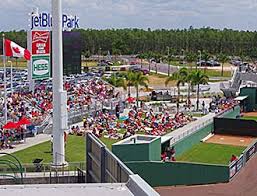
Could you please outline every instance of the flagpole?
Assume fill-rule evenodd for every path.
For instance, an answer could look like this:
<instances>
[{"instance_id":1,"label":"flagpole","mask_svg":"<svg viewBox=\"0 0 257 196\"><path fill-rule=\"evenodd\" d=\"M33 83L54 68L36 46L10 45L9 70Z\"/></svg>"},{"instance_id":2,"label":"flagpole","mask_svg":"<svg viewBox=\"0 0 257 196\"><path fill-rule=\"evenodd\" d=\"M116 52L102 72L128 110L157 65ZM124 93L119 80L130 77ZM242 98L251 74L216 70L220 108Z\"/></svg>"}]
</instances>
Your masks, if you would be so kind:
<instances>
[{"instance_id":1,"label":"flagpole","mask_svg":"<svg viewBox=\"0 0 257 196\"><path fill-rule=\"evenodd\" d=\"M3 40L3 57L4 73L4 115L5 125L7 122L7 95L6 80L6 61L5 46L5 34L2 34Z\"/></svg>"}]
</instances>

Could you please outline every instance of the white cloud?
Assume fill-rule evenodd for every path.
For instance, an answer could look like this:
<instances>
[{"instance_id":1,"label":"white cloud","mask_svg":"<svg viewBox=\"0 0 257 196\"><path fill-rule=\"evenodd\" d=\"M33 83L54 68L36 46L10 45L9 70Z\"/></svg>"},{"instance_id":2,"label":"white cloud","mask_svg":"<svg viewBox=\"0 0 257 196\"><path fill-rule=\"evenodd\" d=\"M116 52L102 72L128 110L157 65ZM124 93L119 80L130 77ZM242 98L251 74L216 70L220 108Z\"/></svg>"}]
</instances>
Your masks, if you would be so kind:
<instances>
[{"instance_id":1,"label":"white cloud","mask_svg":"<svg viewBox=\"0 0 257 196\"><path fill-rule=\"evenodd\" d=\"M191 24L195 27L210 26L218 28L229 27L227 28L248 29L255 30L257 26L257 22L255 19L257 16L257 0L173 0L63 0L63 9L65 13L75 14L80 17L80 26L86 28L121 28L126 27L149 28L188 28ZM51 0L1 0L0 3L1 10L0 17L1 30L20 29L26 29L28 22L28 17L27 13L31 11L33 7L38 6L40 10L49 11L51 10Z\"/></svg>"}]
</instances>

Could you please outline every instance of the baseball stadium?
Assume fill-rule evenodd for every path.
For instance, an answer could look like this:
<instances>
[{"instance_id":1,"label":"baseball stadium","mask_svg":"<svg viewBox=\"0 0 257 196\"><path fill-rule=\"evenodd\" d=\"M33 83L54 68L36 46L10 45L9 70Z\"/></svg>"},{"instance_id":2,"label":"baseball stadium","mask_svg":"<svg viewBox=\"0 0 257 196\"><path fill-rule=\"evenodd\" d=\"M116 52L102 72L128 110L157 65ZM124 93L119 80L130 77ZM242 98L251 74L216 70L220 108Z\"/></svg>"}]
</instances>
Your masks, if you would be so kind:
<instances>
[{"instance_id":1,"label":"baseball stadium","mask_svg":"<svg viewBox=\"0 0 257 196\"><path fill-rule=\"evenodd\" d=\"M175 137L170 139L157 137L145 138L139 136L126 139L126 140L113 144L112 149L113 153L119 157L134 173L137 173L152 186L164 196L167 190L167 195L171 194L166 187L172 186L172 189L179 185L195 185L218 184L223 183L227 184L240 172L242 168L248 165L248 162L255 153L257 146L257 129L256 114L253 112L240 114L240 106L236 104L233 108L215 116L212 121L206 123L193 133L188 135L176 142ZM159 156L168 145L174 146L176 153L176 161L170 162L163 161Z\"/></svg>"}]
</instances>

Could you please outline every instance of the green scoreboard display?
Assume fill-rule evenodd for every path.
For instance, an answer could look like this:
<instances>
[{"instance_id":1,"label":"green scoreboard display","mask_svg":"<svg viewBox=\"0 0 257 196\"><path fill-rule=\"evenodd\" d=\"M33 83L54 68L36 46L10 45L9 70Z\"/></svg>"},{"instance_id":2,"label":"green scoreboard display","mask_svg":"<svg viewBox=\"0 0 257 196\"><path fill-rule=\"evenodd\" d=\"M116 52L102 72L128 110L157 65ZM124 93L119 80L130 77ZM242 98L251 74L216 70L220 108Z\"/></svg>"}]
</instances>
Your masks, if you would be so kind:
<instances>
[{"instance_id":1,"label":"green scoreboard display","mask_svg":"<svg viewBox=\"0 0 257 196\"><path fill-rule=\"evenodd\" d=\"M81 42L82 44L80 32L72 32L64 31L63 34L63 71L64 75L76 74L80 74L81 72Z\"/></svg>"},{"instance_id":2,"label":"green scoreboard display","mask_svg":"<svg viewBox=\"0 0 257 196\"><path fill-rule=\"evenodd\" d=\"M80 74L81 72L81 48L82 50L81 41L82 43L80 32L76 32L64 31L63 34L63 74L67 76L71 74ZM51 77L53 72L52 71L52 64L51 67ZM52 51L51 53L51 60L52 58ZM52 59L51 62L53 62Z\"/></svg>"}]
</instances>

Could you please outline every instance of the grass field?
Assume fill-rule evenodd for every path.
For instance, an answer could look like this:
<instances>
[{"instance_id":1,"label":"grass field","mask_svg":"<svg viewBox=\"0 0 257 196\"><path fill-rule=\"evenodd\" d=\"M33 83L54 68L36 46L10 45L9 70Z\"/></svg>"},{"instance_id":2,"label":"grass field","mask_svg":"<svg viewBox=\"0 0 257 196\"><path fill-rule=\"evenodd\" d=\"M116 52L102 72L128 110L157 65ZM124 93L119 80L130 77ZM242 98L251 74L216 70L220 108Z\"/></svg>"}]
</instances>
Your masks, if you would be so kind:
<instances>
[{"instance_id":1,"label":"grass field","mask_svg":"<svg viewBox=\"0 0 257 196\"><path fill-rule=\"evenodd\" d=\"M48 141L28 148L14 153L12 154L15 156L20 160L22 164L29 163L27 164L32 164L33 160L37 158L43 159L44 164L45 163L51 163L52 159L51 150L51 145L50 141ZM85 139L84 137L78 136L69 135L68 138L65 150L66 150L66 161L69 162L80 162L85 161L85 152L86 148ZM105 143L108 148L111 149L111 145L114 143L118 142L118 140L113 140L106 138L101 138L101 141Z\"/></svg>"},{"instance_id":2,"label":"grass field","mask_svg":"<svg viewBox=\"0 0 257 196\"><path fill-rule=\"evenodd\" d=\"M251 120L256 120L257 122L257 116L245 116L240 119Z\"/></svg>"},{"instance_id":3,"label":"grass field","mask_svg":"<svg viewBox=\"0 0 257 196\"><path fill-rule=\"evenodd\" d=\"M171 81L166 87L165 84L166 79L167 81L168 76L164 75L151 73L152 74L150 74L147 76L149 80L149 85L150 87L154 87L156 86L161 87L165 89L171 87L171 86L175 86L175 81Z\"/></svg>"},{"instance_id":4,"label":"grass field","mask_svg":"<svg viewBox=\"0 0 257 196\"><path fill-rule=\"evenodd\" d=\"M46 142L42 143L14 153L12 154L15 156L24 164L25 163L32 163L34 159L39 158L43 159L44 164L45 163L50 163L52 160L51 149L51 145L50 140ZM66 160L69 162L80 162L85 160L85 138L83 137L69 135L66 146L65 151L66 149Z\"/></svg>"},{"instance_id":5,"label":"grass field","mask_svg":"<svg viewBox=\"0 0 257 196\"><path fill-rule=\"evenodd\" d=\"M205 143L201 143L197 144L177 158L178 161L195 162L202 163L217 164L228 165L232 154L234 154L237 156L239 156L245 148L245 147L234 146L226 145L215 144Z\"/></svg>"}]
</instances>

